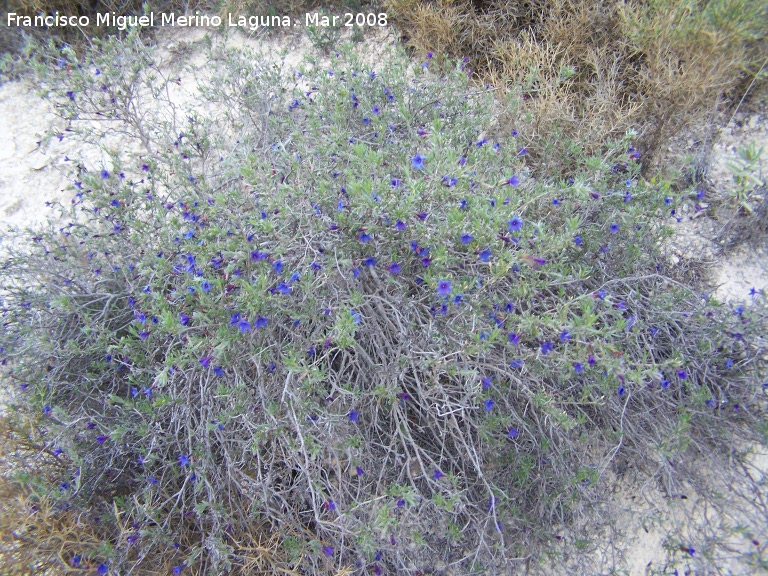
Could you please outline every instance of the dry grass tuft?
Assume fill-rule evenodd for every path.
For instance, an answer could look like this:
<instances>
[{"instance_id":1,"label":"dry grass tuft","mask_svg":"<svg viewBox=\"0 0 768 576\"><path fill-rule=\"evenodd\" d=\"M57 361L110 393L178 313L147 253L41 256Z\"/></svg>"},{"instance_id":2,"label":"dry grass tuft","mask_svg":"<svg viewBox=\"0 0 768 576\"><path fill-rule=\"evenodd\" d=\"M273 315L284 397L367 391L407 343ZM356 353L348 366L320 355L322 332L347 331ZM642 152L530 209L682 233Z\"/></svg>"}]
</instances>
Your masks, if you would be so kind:
<instances>
[{"instance_id":1,"label":"dry grass tuft","mask_svg":"<svg viewBox=\"0 0 768 576\"><path fill-rule=\"evenodd\" d=\"M765 59L768 16L766 5L742 0L654 0L649 2L605 0L537 0L521 2L450 0L427 2L412 0L383 0L409 45L419 54L432 51L449 58L466 57L481 80L508 88L508 113L502 117L502 128L516 128L524 135L534 157L551 167L535 144L557 133L565 145L575 144L591 154L607 140L621 135L631 128L638 131L648 167L658 158L665 145L680 129L715 109L738 102ZM573 165L560 156L561 170L566 174Z\"/></svg>"}]
</instances>

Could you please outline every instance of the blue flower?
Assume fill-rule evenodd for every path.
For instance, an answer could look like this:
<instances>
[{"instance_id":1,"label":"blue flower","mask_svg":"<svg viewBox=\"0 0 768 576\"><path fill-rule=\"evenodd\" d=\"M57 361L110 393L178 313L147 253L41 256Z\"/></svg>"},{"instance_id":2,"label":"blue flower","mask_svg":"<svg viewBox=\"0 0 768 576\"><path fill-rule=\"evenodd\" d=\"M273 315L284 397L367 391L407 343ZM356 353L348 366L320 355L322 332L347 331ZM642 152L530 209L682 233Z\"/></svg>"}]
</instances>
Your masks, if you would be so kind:
<instances>
[{"instance_id":1,"label":"blue flower","mask_svg":"<svg viewBox=\"0 0 768 576\"><path fill-rule=\"evenodd\" d=\"M208 368L212 359L209 355L205 357L201 357L199 360L200 364L205 368Z\"/></svg>"},{"instance_id":2,"label":"blue flower","mask_svg":"<svg viewBox=\"0 0 768 576\"><path fill-rule=\"evenodd\" d=\"M492 399L487 399L484 403L486 413L491 411L494 405L495 405L495 401Z\"/></svg>"},{"instance_id":3,"label":"blue flower","mask_svg":"<svg viewBox=\"0 0 768 576\"><path fill-rule=\"evenodd\" d=\"M507 184L514 187L518 186L520 182L519 178L515 175L513 175L506 181L506 185Z\"/></svg>"},{"instance_id":4,"label":"blue flower","mask_svg":"<svg viewBox=\"0 0 768 576\"><path fill-rule=\"evenodd\" d=\"M387 269L391 274L396 275L400 273L401 271L401 265L396 262L394 262L388 266Z\"/></svg>"},{"instance_id":5,"label":"blue flower","mask_svg":"<svg viewBox=\"0 0 768 576\"><path fill-rule=\"evenodd\" d=\"M573 362L574 372L577 374L583 373L584 369L582 363L576 362L574 364Z\"/></svg>"},{"instance_id":6,"label":"blue flower","mask_svg":"<svg viewBox=\"0 0 768 576\"><path fill-rule=\"evenodd\" d=\"M329 557L332 557L334 553L334 547L328 546L326 547L324 547L323 550L324 554Z\"/></svg>"},{"instance_id":7,"label":"blue flower","mask_svg":"<svg viewBox=\"0 0 768 576\"><path fill-rule=\"evenodd\" d=\"M491 387L493 378L493 376L489 376L487 377L482 379L481 381L483 388L483 389L487 389Z\"/></svg>"},{"instance_id":8,"label":"blue flower","mask_svg":"<svg viewBox=\"0 0 768 576\"><path fill-rule=\"evenodd\" d=\"M216 376L223 376L225 375L225 371L222 367L216 366L213 371Z\"/></svg>"},{"instance_id":9,"label":"blue flower","mask_svg":"<svg viewBox=\"0 0 768 576\"><path fill-rule=\"evenodd\" d=\"M511 428L508 433L507 438L511 439L515 439L519 434L519 432L518 428Z\"/></svg>"},{"instance_id":10,"label":"blue flower","mask_svg":"<svg viewBox=\"0 0 768 576\"><path fill-rule=\"evenodd\" d=\"M398 231L402 231L406 229L407 225L402 221L401 220L397 220L395 227Z\"/></svg>"},{"instance_id":11,"label":"blue flower","mask_svg":"<svg viewBox=\"0 0 768 576\"><path fill-rule=\"evenodd\" d=\"M681 369L677 371L676 374L679 379L683 380L687 378L687 372L683 369Z\"/></svg>"},{"instance_id":12,"label":"blue flower","mask_svg":"<svg viewBox=\"0 0 768 576\"><path fill-rule=\"evenodd\" d=\"M622 384L617 390L617 394L622 397L625 393L625 388Z\"/></svg>"},{"instance_id":13,"label":"blue flower","mask_svg":"<svg viewBox=\"0 0 768 576\"><path fill-rule=\"evenodd\" d=\"M490 262L489 261L492 255L491 251L487 248L484 249L484 250L480 252L478 256L480 261L486 262Z\"/></svg>"},{"instance_id":14,"label":"blue flower","mask_svg":"<svg viewBox=\"0 0 768 576\"><path fill-rule=\"evenodd\" d=\"M451 283L449 280L440 280L438 283L437 290L438 294L442 297L446 297L452 292Z\"/></svg>"},{"instance_id":15,"label":"blue flower","mask_svg":"<svg viewBox=\"0 0 768 576\"><path fill-rule=\"evenodd\" d=\"M241 319L237 322L237 326L240 332L241 333L245 333L251 330L251 324L245 319Z\"/></svg>"},{"instance_id":16,"label":"blue flower","mask_svg":"<svg viewBox=\"0 0 768 576\"><path fill-rule=\"evenodd\" d=\"M252 261L256 262L264 260L266 260L269 256L267 253L256 250L250 253L250 257Z\"/></svg>"},{"instance_id":17,"label":"blue flower","mask_svg":"<svg viewBox=\"0 0 768 576\"><path fill-rule=\"evenodd\" d=\"M577 246L581 246L583 245L583 241L581 235L576 235L573 240L574 242Z\"/></svg>"},{"instance_id":18,"label":"blue flower","mask_svg":"<svg viewBox=\"0 0 768 576\"><path fill-rule=\"evenodd\" d=\"M268 323L268 319L266 317L260 316L259 316L254 323L254 328L259 329L266 327Z\"/></svg>"},{"instance_id":19,"label":"blue flower","mask_svg":"<svg viewBox=\"0 0 768 576\"><path fill-rule=\"evenodd\" d=\"M368 257L362 261L363 265L367 267L371 267L376 265L377 261L376 259L372 257Z\"/></svg>"},{"instance_id":20,"label":"blue flower","mask_svg":"<svg viewBox=\"0 0 768 576\"><path fill-rule=\"evenodd\" d=\"M230 326L232 326L236 324L240 321L240 317L241 317L240 313L235 313L230 316Z\"/></svg>"},{"instance_id":21,"label":"blue flower","mask_svg":"<svg viewBox=\"0 0 768 576\"><path fill-rule=\"evenodd\" d=\"M471 234L465 233L460 238L461 243L465 244L469 244L474 238Z\"/></svg>"},{"instance_id":22,"label":"blue flower","mask_svg":"<svg viewBox=\"0 0 768 576\"><path fill-rule=\"evenodd\" d=\"M436 480L438 480L444 476L444 475L441 470L437 469L436 468L432 475L432 478Z\"/></svg>"},{"instance_id":23,"label":"blue flower","mask_svg":"<svg viewBox=\"0 0 768 576\"><path fill-rule=\"evenodd\" d=\"M610 232L615 234L616 233L619 231L619 225L615 223L612 223L609 228Z\"/></svg>"},{"instance_id":24,"label":"blue flower","mask_svg":"<svg viewBox=\"0 0 768 576\"><path fill-rule=\"evenodd\" d=\"M183 467L187 466L189 462L189 458L186 454L181 454L178 456L178 460L181 467Z\"/></svg>"},{"instance_id":25,"label":"blue flower","mask_svg":"<svg viewBox=\"0 0 768 576\"><path fill-rule=\"evenodd\" d=\"M417 170L423 170L424 168L424 161L427 159L418 153L410 160L412 160L412 164L414 169Z\"/></svg>"},{"instance_id":26,"label":"blue flower","mask_svg":"<svg viewBox=\"0 0 768 576\"><path fill-rule=\"evenodd\" d=\"M348 418L350 422L358 422L359 420L359 414L356 410L351 410L348 414Z\"/></svg>"},{"instance_id":27,"label":"blue flower","mask_svg":"<svg viewBox=\"0 0 768 576\"><path fill-rule=\"evenodd\" d=\"M292 287L284 283L279 283L274 289L274 291L281 293L279 294L285 294L283 295L290 294L292 291Z\"/></svg>"},{"instance_id":28,"label":"blue flower","mask_svg":"<svg viewBox=\"0 0 768 576\"><path fill-rule=\"evenodd\" d=\"M364 470L359 466L356 467L356 472L357 476L361 476L364 474Z\"/></svg>"},{"instance_id":29,"label":"blue flower","mask_svg":"<svg viewBox=\"0 0 768 576\"><path fill-rule=\"evenodd\" d=\"M103 563L100 563L97 568L97 572L99 576L103 576L108 574L108 570L107 566Z\"/></svg>"},{"instance_id":30,"label":"blue flower","mask_svg":"<svg viewBox=\"0 0 768 576\"><path fill-rule=\"evenodd\" d=\"M204 293L209 293L211 289L211 285L209 281L207 280L203 280L200 286Z\"/></svg>"},{"instance_id":31,"label":"blue flower","mask_svg":"<svg viewBox=\"0 0 768 576\"><path fill-rule=\"evenodd\" d=\"M273 268L276 273L279 274L281 273L284 267L283 262L282 264L281 260L276 260L272 265Z\"/></svg>"},{"instance_id":32,"label":"blue flower","mask_svg":"<svg viewBox=\"0 0 768 576\"><path fill-rule=\"evenodd\" d=\"M563 330L560 335L559 337L561 342L565 343L566 342L570 340L571 338L569 331L565 330Z\"/></svg>"},{"instance_id":33,"label":"blue flower","mask_svg":"<svg viewBox=\"0 0 768 576\"><path fill-rule=\"evenodd\" d=\"M182 570L182 566L180 565L175 565L172 570L174 575L175 573L176 575L180 574Z\"/></svg>"},{"instance_id":34,"label":"blue flower","mask_svg":"<svg viewBox=\"0 0 768 576\"><path fill-rule=\"evenodd\" d=\"M523 224L523 220L518 216L514 216L508 223L510 233L511 232L516 232L522 229Z\"/></svg>"},{"instance_id":35,"label":"blue flower","mask_svg":"<svg viewBox=\"0 0 768 576\"><path fill-rule=\"evenodd\" d=\"M547 341L543 341L541 344L541 351L542 355L546 355L547 354L553 349L553 345L551 342Z\"/></svg>"},{"instance_id":36,"label":"blue flower","mask_svg":"<svg viewBox=\"0 0 768 576\"><path fill-rule=\"evenodd\" d=\"M350 310L350 314L354 323L356 324L360 324L361 320L360 314L359 313L354 311L355 310Z\"/></svg>"},{"instance_id":37,"label":"blue flower","mask_svg":"<svg viewBox=\"0 0 768 576\"><path fill-rule=\"evenodd\" d=\"M370 236L367 232L363 232L358 236L358 240L363 243L367 243L371 238Z\"/></svg>"},{"instance_id":38,"label":"blue flower","mask_svg":"<svg viewBox=\"0 0 768 576\"><path fill-rule=\"evenodd\" d=\"M101 173L101 177L102 179L106 179L109 178L110 174L109 173L105 168Z\"/></svg>"},{"instance_id":39,"label":"blue flower","mask_svg":"<svg viewBox=\"0 0 768 576\"><path fill-rule=\"evenodd\" d=\"M508 335L508 339L510 343L516 346L519 344L521 336L517 333L509 333Z\"/></svg>"}]
</instances>

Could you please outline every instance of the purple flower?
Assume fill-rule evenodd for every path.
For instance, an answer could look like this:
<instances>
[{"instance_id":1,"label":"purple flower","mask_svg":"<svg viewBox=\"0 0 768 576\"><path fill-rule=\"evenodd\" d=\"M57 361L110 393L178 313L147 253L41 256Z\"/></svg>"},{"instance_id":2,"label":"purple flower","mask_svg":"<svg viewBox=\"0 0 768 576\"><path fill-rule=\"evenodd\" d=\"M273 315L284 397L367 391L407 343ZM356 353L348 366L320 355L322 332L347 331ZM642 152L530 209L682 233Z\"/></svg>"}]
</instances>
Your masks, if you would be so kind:
<instances>
[{"instance_id":1,"label":"purple flower","mask_svg":"<svg viewBox=\"0 0 768 576\"><path fill-rule=\"evenodd\" d=\"M437 289L438 294L442 297L446 297L450 294L452 289L451 286L451 282L448 280L440 280L438 284Z\"/></svg>"},{"instance_id":2,"label":"purple flower","mask_svg":"<svg viewBox=\"0 0 768 576\"><path fill-rule=\"evenodd\" d=\"M523 224L523 220L519 216L515 216L508 222L509 232L516 232L522 229Z\"/></svg>"},{"instance_id":3,"label":"purple flower","mask_svg":"<svg viewBox=\"0 0 768 576\"><path fill-rule=\"evenodd\" d=\"M353 323L358 324L360 324L361 320L361 317L359 313L355 311L351 310L350 311L350 316L352 317Z\"/></svg>"},{"instance_id":4,"label":"purple flower","mask_svg":"<svg viewBox=\"0 0 768 576\"><path fill-rule=\"evenodd\" d=\"M336 511L336 505L334 501L335 500L329 499L325 504L326 509L328 509L332 511Z\"/></svg>"},{"instance_id":5,"label":"purple flower","mask_svg":"<svg viewBox=\"0 0 768 576\"><path fill-rule=\"evenodd\" d=\"M444 476L444 475L441 470L437 469L436 468L432 475L432 478L436 480L438 480Z\"/></svg>"},{"instance_id":6,"label":"purple flower","mask_svg":"<svg viewBox=\"0 0 768 576\"><path fill-rule=\"evenodd\" d=\"M250 323L245 319L240 319L236 324L240 332L241 333L245 333L251 330L252 327Z\"/></svg>"},{"instance_id":7,"label":"purple flower","mask_svg":"<svg viewBox=\"0 0 768 576\"><path fill-rule=\"evenodd\" d=\"M547 341L543 341L541 344L541 351L542 355L546 355L547 354L553 349L553 345L551 342Z\"/></svg>"},{"instance_id":8,"label":"purple flower","mask_svg":"<svg viewBox=\"0 0 768 576\"><path fill-rule=\"evenodd\" d=\"M332 557L334 553L334 547L328 546L326 547L324 547L323 550L324 554L328 557Z\"/></svg>"},{"instance_id":9,"label":"purple flower","mask_svg":"<svg viewBox=\"0 0 768 576\"><path fill-rule=\"evenodd\" d=\"M211 289L211 285L209 281L207 280L203 280L200 286L204 293L209 293Z\"/></svg>"},{"instance_id":10,"label":"purple flower","mask_svg":"<svg viewBox=\"0 0 768 576\"><path fill-rule=\"evenodd\" d=\"M376 265L377 261L376 259L372 257L368 257L362 261L362 264L367 267L371 267Z\"/></svg>"},{"instance_id":11,"label":"purple flower","mask_svg":"<svg viewBox=\"0 0 768 576\"><path fill-rule=\"evenodd\" d=\"M493 376L489 376L487 377L482 379L481 382L483 386L483 389L487 389L491 387L493 378Z\"/></svg>"},{"instance_id":12,"label":"purple flower","mask_svg":"<svg viewBox=\"0 0 768 576\"><path fill-rule=\"evenodd\" d=\"M412 163L413 169L418 170L423 170L424 168L424 161L427 159L418 153L411 159Z\"/></svg>"},{"instance_id":13,"label":"purple flower","mask_svg":"<svg viewBox=\"0 0 768 576\"><path fill-rule=\"evenodd\" d=\"M516 333L509 333L508 335L508 339L511 344L515 346L519 344L521 338L520 334Z\"/></svg>"},{"instance_id":14,"label":"purple flower","mask_svg":"<svg viewBox=\"0 0 768 576\"><path fill-rule=\"evenodd\" d=\"M268 319L265 317L259 316L254 323L254 327L257 329L265 328L266 327L268 323Z\"/></svg>"},{"instance_id":15,"label":"purple flower","mask_svg":"<svg viewBox=\"0 0 768 576\"><path fill-rule=\"evenodd\" d=\"M391 274L395 275L400 273L401 271L401 265L396 262L394 262L388 266L387 269Z\"/></svg>"},{"instance_id":16,"label":"purple flower","mask_svg":"<svg viewBox=\"0 0 768 576\"><path fill-rule=\"evenodd\" d=\"M479 260L485 262L489 262L490 259L492 255L491 251L487 248L484 249L484 250L480 252L478 256Z\"/></svg>"},{"instance_id":17,"label":"purple flower","mask_svg":"<svg viewBox=\"0 0 768 576\"><path fill-rule=\"evenodd\" d=\"M474 238L471 234L465 233L460 238L461 243L465 244L469 244L473 239Z\"/></svg>"},{"instance_id":18,"label":"purple flower","mask_svg":"<svg viewBox=\"0 0 768 576\"><path fill-rule=\"evenodd\" d=\"M357 476L361 476L364 474L364 470L359 466L356 467L356 472Z\"/></svg>"},{"instance_id":19,"label":"purple flower","mask_svg":"<svg viewBox=\"0 0 768 576\"><path fill-rule=\"evenodd\" d=\"M106 179L109 178L110 174L109 173L105 168L101 173L101 177L102 179Z\"/></svg>"},{"instance_id":20,"label":"purple flower","mask_svg":"<svg viewBox=\"0 0 768 576\"><path fill-rule=\"evenodd\" d=\"M363 243L367 243L371 238L369 234L365 232L363 232L358 236L358 240Z\"/></svg>"},{"instance_id":21,"label":"purple flower","mask_svg":"<svg viewBox=\"0 0 768 576\"><path fill-rule=\"evenodd\" d=\"M687 378L687 372L683 369L681 369L676 372L677 377L681 380L683 380Z\"/></svg>"},{"instance_id":22,"label":"purple flower","mask_svg":"<svg viewBox=\"0 0 768 576\"><path fill-rule=\"evenodd\" d=\"M218 376L223 376L225 375L225 371L222 367L216 366L213 370L215 375Z\"/></svg>"},{"instance_id":23,"label":"purple flower","mask_svg":"<svg viewBox=\"0 0 768 576\"><path fill-rule=\"evenodd\" d=\"M108 574L108 570L107 566L103 563L100 563L97 568L97 572L100 576L104 576Z\"/></svg>"},{"instance_id":24,"label":"purple flower","mask_svg":"<svg viewBox=\"0 0 768 576\"><path fill-rule=\"evenodd\" d=\"M182 569L182 567L181 565L177 565L172 568L173 574L177 575L181 573Z\"/></svg>"},{"instance_id":25,"label":"purple flower","mask_svg":"<svg viewBox=\"0 0 768 576\"><path fill-rule=\"evenodd\" d=\"M515 175L513 175L506 181L506 185L507 184L514 187L518 186L520 182L519 178Z\"/></svg>"},{"instance_id":26,"label":"purple flower","mask_svg":"<svg viewBox=\"0 0 768 576\"><path fill-rule=\"evenodd\" d=\"M568 330L563 330L560 335L559 337L561 342L565 343L566 342L570 340L571 340L571 336Z\"/></svg>"},{"instance_id":27,"label":"purple flower","mask_svg":"<svg viewBox=\"0 0 768 576\"><path fill-rule=\"evenodd\" d=\"M250 253L250 257L252 261L256 262L264 260L266 260L269 256L267 253L256 250Z\"/></svg>"},{"instance_id":28,"label":"purple flower","mask_svg":"<svg viewBox=\"0 0 768 576\"><path fill-rule=\"evenodd\" d=\"M348 418L350 422L355 422L355 423L359 421L359 414L356 410L351 410L348 414Z\"/></svg>"},{"instance_id":29,"label":"purple flower","mask_svg":"<svg viewBox=\"0 0 768 576\"><path fill-rule=\"evenodd\" d=\"M617 394L622 397L625 393L625 388L622 384L617 390Z\"/></svg>"},{"instance_id":30,"label":"purple flower","mask_svg":"<svg viewBox=\"0 0 768 576\"><path fill-rule=\"evenodd\" d=\"M486 399L484 403L485 409L485 413L490 412L495 404L495 401L492 399Z\"/></svg>"},{"instance_id":31,"label":"purple flower","mask_svg":"<svg viewBox=\"0 0 768 576\"><path fill-rule=\"evenodd\" d=\"M612 223L609 228L610 232L615 234L616 233L619 231L619 225L615 223Z\"/></svg>"},{"instance_id":32,"label":"purple flower","mask_svg":"<svg viewBox=\"0 0 768 576\"><path fill-rule=\"evenodd\" d=\"M583 241L581 235L576 235L578 236L575 236L573 241L577 246L581 246L583 245Z\"/></svg>"},{"instance_id":33,"label":"purple flower","mask_svg":"<svg viewBox=\"0 0 768 576\"><path fill-rule=\"evenodd\" d=\"M398 231L402 231L406 229L407 225L403 221L399 220L396 221L395 227Z\"/></svg>"},{"instance_id":34,"label":"purple flower","mask_svg":"<svg viewBox=\"0 0 768 576\"><path fill-rule=\"evenodd\" d=\"M181 467L186 467L189 463L189 458L188 456L184 454L180 454L177 459Z\"/></svg>"},{"instance_id":35,"label":"purple flower","mask_svg":"<svg viewBox=\"0 0 768 576\"><path fill-rule=\"evenodd\" d=\"M200 364L205 368L208 368L213 357L207 356L204 357L201 357L199 360Z\"/></svg>"},{"instance_id":36,"label":"purple flower","mask_svg":"<svg viewBox=\"0 0 768 576\"><path fill-rule=\"evenodd\" d=\"M97 443L101 445L108 439L108 436L104 435L101 435L96 438Z\"/></svg>"},{"instance_id":37,"label":"purple flower","mask_svg":"<svg viewBox=\"0 0 768 576\"><path fill-rule=\"evenodd\" d=\"M399 509L400 508L404 507L405 503L405 500L401 498L396 501L396 505Z\"/></svg>"},{"instance_id":38,"label":"purple flower","mask_svg":"<svg viewBox=\"0 0 768 576\"><path fill-rule=\"evenodd\" d=\"M518 428L511 428L508 433L507 438L511 439L515 439L519 434L519 432Z\"/></svg>"},{"instance_id":39,"label":"purple flower","mask_svg":"<svg viewBox=\"0 0 768 576\"><path fill-rule=\"evenodd\" d=\"M139 333L139 335L140 339L144 340L148 338L149 334L149 332L145 331L143 331Z\"/></svg>"},{"instance_id":40,"label":"purple flower","mask_svg":"<svg viewBox=\"0 0 768 576\"><path fill-rule=\"evenodd\" d=\"M574 364L573 362L574 372L577 374L583 373L584 369L582 363L576 362Z\"/></svg>"}]
</instances>

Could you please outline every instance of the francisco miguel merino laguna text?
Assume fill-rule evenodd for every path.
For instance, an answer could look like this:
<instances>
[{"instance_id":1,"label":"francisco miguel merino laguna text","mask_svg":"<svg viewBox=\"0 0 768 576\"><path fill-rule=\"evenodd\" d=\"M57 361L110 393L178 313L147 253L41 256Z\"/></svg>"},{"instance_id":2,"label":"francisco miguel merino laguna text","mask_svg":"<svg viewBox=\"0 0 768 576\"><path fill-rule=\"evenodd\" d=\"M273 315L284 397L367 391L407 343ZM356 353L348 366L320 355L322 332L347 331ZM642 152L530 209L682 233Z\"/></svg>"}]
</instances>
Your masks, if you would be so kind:
<instances>
[{"instance_id":1,"label":"francisco miguel merino laguna text","mask_svg":"<svg viewBox=\"0 0 768 576\"><path fill-rule=\"evenodd\" d=\"M159 26L184 27L219 27L222 23L222 17L197 13L191 16L179 15L172 13L158 13L158 19L153 11L141 16L119 15L113 11L109 13L96 13L95 26L111 26L123 31L130 27L153 27L158 22ZM28 16L10 12L7 16L7 27L37 27L41 28L62 27L87 27L91 25L91 18L87 16L68 16L56 13L50 15L40 14L33 16ZM292 27L291 19L286 15L282 16L235 16L228 14L227 26L232 27L242 27L253 31L261 27Z\"/></svg>"}]
</instances>

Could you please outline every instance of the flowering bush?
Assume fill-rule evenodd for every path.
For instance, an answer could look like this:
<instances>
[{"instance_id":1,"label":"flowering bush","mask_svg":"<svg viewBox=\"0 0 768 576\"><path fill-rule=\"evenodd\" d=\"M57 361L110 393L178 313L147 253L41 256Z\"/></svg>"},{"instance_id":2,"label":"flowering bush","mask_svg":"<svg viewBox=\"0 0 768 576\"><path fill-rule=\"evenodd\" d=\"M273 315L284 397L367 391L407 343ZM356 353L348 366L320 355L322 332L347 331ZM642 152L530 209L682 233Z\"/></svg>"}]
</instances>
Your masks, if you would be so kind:
<instances>
[{"instance_id":1,"label":"flowering bush","mask_svg":"<svg viewBox=\"0 0 768 576\"><path fill-rule=\"evenodd\" d=\"M719 451L729 433L753 434L760 415L754 388L764 311L762 294L751 309L728 314L715 300L692 293L656 256L670 202L686 203L689 191L641 179L630 135L586 158L567 181L531 178L526 166L526 136L497 133L492 94L470 87L462 65L442 74L411 63L398 51L372 69L347 52L294 70L277 70L251 54L212 48L210 76L194 109L149 106L140 98L162 94L169 81L148 72L152 50L110 39L85 56L40 50L49 95L78 134L79 118L112 115L148 152L139 159L113 152L110 164L73 174L73 204L58 205L47 229L30 232L2 265L3 321L1 357L19 413L36 413L40 446L58 462L55 474L35 479L37 495L67 514L73 511L103 540L64 544L56 562L122 573L222 573L297 569L303 573L336 573L346 565L364 573L434 570L437 553L462 569L502 572L550 541L552 527L582 517L618 456L674 473L671 463L701 451Z\"/></svg>"}]
</instances>

